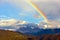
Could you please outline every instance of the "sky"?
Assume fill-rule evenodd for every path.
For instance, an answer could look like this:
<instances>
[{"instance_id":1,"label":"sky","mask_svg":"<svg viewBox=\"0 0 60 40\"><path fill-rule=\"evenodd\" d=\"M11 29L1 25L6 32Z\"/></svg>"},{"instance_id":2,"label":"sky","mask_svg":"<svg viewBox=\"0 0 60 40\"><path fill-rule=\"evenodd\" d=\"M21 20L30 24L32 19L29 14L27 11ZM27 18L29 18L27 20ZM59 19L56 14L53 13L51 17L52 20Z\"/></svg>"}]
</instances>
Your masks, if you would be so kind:
<instances>
[{"instance_id":1,"label":"sky","mask_svg":"<svg viewBox=\"0 0 60 40\"><path fill-rule=\"evenodd\" d=\"M57 28L60 28L60 0L31 0L41 11L45 14L47 19L48 19L50 23L46 23L46 25L44 25L45 24L44 21L45 23L44 19L45 20L41 15L41 13L40 15L38 11L34 9L35 8L31 6L28 2L30 0L0 0L0 30L2 28L11 28L16 29L14 28L19 28L21 27L16 25L24 24L29 22L29 23L33 22L31 23L38 23L39 27L40 28L43 26L43 27L48 28L47 26L48 24L49 28L54 28L57 26L59 26ZM42 23L42 26L40 26L41 25ZM12 29L8 29L10 30Z\"/></svg>"},{"instance_id":2,"label":"sky","mask_svg":"<svg viewBox=\"0 0 60 40\"><path fill-rule=\"evenodd\" d=\"M38 23L45 20L44 19L31 5L27 3L27 0L0 0L0 20L10 20L8 19L12 20L10 19L17 20L21 20L29 22ZM32 0L32 2L36 4L38 7L38 8L42 10L43 13L44 11L44 13L47 17L48 20L60 20L60 0Z\"/></svg>"}]
</instances>

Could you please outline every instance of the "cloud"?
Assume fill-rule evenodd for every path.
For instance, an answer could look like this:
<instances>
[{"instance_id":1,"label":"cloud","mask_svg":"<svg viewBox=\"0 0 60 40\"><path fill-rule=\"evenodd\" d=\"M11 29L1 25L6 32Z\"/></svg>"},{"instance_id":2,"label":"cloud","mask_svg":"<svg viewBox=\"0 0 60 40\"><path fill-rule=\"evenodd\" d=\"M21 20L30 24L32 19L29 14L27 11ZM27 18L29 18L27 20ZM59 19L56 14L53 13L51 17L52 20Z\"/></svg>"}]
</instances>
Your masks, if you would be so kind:
<instances>
[{"instance_id":1,"label":"cloud","mask_svg":"<svg viewBox=\"0 0 60 40\"><path fill-rule=\"evenodd\" d=\"M30 0L32 1L45 13L49 20L55 20L60 18L60 0ZM10 3L10 4L15 6L17 8L23 8L20 10L24 10L20 12L24 13L22 14L23 16L24 14L25 13L29 13L33 12L31 13L36 13L34 9L35 8L32 8L30 4L27 3L27 0L0 0L1 3ZM39 18L41 16L35 16ZM20 16L20 13L19 14Z\"/></svg>"},{"instance_id":2,"label":"cloud","mask_svg":"<svg viewBox=\"0 0 60 40\"><path fill-rule=\"evenodd\" d=\"M0 19L0 26L3 26L1 27L6 26L15 26L21 24L19 25L24 24L28 22L25 21L13 19L5 19L7 20L2 19L1 21Z\"/></svg>"},{"instance_id":3,"label":"cloud","mask_svg":"<svg viewBox=\"0 0 60 40\"><path fill-rule=\"evenodd\" d=\"M34 2L59 2L60 0L31 0Z\"/></svg>"},{"instance_id":4,"label":"cloud","mask_svg":"<svg viewBox=\"0 0 60 40\"><path fill-rule=\"evenodd\" d=\"M23 13L19 13L19 16L25 16L27 15Z\"/></svg>"},{"instance_id":5,"label":"cloud","mask_svg":"<svg viewBox=\"0 0 60 40\"><path fill-rule=\"evenodd\" d=\"M9 26L15 24L17 21L14 19L9 19L7 20L0 20L0 26Z\"/></svg>"},{"instance_id":6,"label":"cloud","mask_svg":"<svg viewBox=\"0 0 60 40\"><path fill-rule=\"evenodd\" d=\"M28 23L25 21L13 19L4 19L6 20L2 19L0 21L0 29L13 31L17 31L15 30L19 28L23 26L19 26L17 25L22 25Z\"/></svg>"},{"instance_id":7,"label":"cloud","mask_svg":"<svg viewBox=\"0 0 60 40\"><path fill-rule=\"evenodd\" d=\"M17 30L15 29L4 29L4 30L15 31Z\"/></svg>"},{"instance_id":8,"label":"cloud","mask_svg":"<svg viewBox=\"0 0 60 40\"><path fill-rule=\"evenodd\" d=\"M0 20L3 19L9 19L11 18L5 15L0 15Z\"/></svg>"},{"instance_id":9,"label":"cloud","mask_svg":"<svg viewBox=\"0 0 60 40\"><path fill-rule=\"evenodd\" d=\"M49 20L58 20L60 17L60 2L58 2L52 1L54 2L38 2L34 3L43 11L41 12L44 12ZM60 0L55 0L58 1Z\"/></svg>"},{"instance_id":10,"label":"cloud","mask_svg":"<svg viewBox=\"0 0 60 40\"><path fill-rule=\"evenodd\" d=\"M33 17L39 19L41 18L41 16L37 14L34 14Z\"/></svg>"},{"instance_id":11,"label":"cloud","mask_svg":"<svg viewBox=\"0 0 60 40\"><path fill-rule=\"evenodd\" d=\"M27 24L28 26L29 23L25 21L13 19L9 19L7 20L0 20L0 29L8 30L12 31L16 31L15 30L23 27L27 27L22 24ZM38 28L39 28L42 29L40 28L44 29L51 28L52 29L56 28L60 28L60 21L56 21L52 20L54 21L50 21L50 23L43 22L39 23L39 26L37 23ZM9 27L13 27L15 29L12 29ZM34 29L34 27L30 27L33 29ZM7 29L8 26L9 28L11 29ZM5 29L3 28L6 27ZM34 24L34 23L33 22L33 24ZM31 26L32 26L32 25L31 24Z\"/></svg>"},{"instance_id":12,"label":"cloud","mask_svg":"<svg viewBox=\"0 0 60 40\"><path fill-rule=\"evenodd\" d=\"M55 22L53 19L53 22L52 20L50 24L52 25L51 28L60 28L60 21L55 20Z\"/></svg>"},{"instance_id":13,"label":"cloud","mask_svg":"<svg viewBox=\"0 0 60 40\"><path fill-rule=\"evenodd\" d=\"M40 24L38 26L40 27L38 28L47 29L50 28L48 29L60 28L60 21L54 20L52 21L51 19L49 23L45 22L38 23Z\"/></svg>"},{"instance_id":14,"label":"cloud","mask_svg":"<svg viewBox=\"0 0 60 40\"><path fill-rule=\"evenodd\" d=\"M18 23L16 25L22 24L20 25L22 25L28 22L20 20L16 22Z\"/></svg>"}]
</instances>

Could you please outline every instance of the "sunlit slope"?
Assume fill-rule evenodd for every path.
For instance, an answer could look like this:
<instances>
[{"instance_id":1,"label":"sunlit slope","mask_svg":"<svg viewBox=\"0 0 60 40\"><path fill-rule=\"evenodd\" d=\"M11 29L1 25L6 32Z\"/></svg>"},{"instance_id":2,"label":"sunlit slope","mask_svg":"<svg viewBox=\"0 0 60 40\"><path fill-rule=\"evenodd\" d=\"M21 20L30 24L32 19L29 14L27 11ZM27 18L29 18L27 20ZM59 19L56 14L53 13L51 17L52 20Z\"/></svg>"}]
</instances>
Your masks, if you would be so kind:
<instances>
[{"instance_id":1,"label":"sunlit slope","mask_svg":"<svg viewBox=\"0 0 60 40\"><path fill-rule=\"evenodd\" d=\"M14 32L10 31L8 31L0 30L0 40L27 40L27 37L19 33Z\"/></svg>"}]
</instances>

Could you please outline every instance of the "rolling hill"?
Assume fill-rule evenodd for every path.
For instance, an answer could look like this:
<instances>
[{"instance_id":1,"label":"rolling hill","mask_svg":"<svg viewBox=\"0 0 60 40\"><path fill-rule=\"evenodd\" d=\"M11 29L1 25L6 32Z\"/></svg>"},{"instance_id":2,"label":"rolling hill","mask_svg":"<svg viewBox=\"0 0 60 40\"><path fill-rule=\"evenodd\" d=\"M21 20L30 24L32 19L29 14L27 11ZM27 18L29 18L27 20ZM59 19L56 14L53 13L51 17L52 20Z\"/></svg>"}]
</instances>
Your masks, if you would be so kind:
<instances>
[{"instance_id":1,"label":"rolling hill","mask_svg":"<svg viewBox=\"0 0 60 40\"><path fill-rule=\"evenodd\" d=\"M0 30L0 40L27 40L27 37L20 33L15 32L6 30Z\"/></svg>"},{"instance_id":2,"label":"rolling hill","mask_svg":"<svg viewBox=\"0 0 60 40\"><path fill-rule=\"evenodd\" d=\"M20 33L12 31L4 30L0 30L0 40L60 40L60 34L44 34L40 36L37 36L27 35Z\"/></svg>"}]
</instances>

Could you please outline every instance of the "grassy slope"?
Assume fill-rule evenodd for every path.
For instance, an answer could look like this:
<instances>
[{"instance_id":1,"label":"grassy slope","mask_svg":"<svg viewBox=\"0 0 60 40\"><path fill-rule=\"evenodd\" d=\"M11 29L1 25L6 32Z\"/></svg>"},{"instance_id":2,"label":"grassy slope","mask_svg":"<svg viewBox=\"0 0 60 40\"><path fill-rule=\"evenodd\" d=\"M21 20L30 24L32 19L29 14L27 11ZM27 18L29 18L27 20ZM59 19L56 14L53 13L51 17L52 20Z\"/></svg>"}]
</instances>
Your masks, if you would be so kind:
<instances>
[{"instance_id":1,"label":"grassy slope","mask_svg":"<svg viewBox=\"0 0 60 40\"><path fill-rule=\"evenodd\" d=\"M0 40L27 40L27 37L22 34L16 33L17 32L8 31L0 30Z\"/></svg>"},{"instance_id":2,"label":"grassy slope","mask_svg":"<svg viewBox=\"0 0 60 40\"><path fill-rule=\"evenodd\" d=\"M28 36L21 33L13 32L13 31L5 31L5 30L0 30L0 40L28 40L28 38L32 38L32 40L41 40L42 38L43 40L48 40L51 39L51 40L55 40L56 39L56 40L60 40L60 34L54 34L52 35L52 34L48 34L48 35L42 35L38 37L32 36L31 35L28 35ZM49 38L49 39L48 38Z\"/></svg>"}]
</instances>

